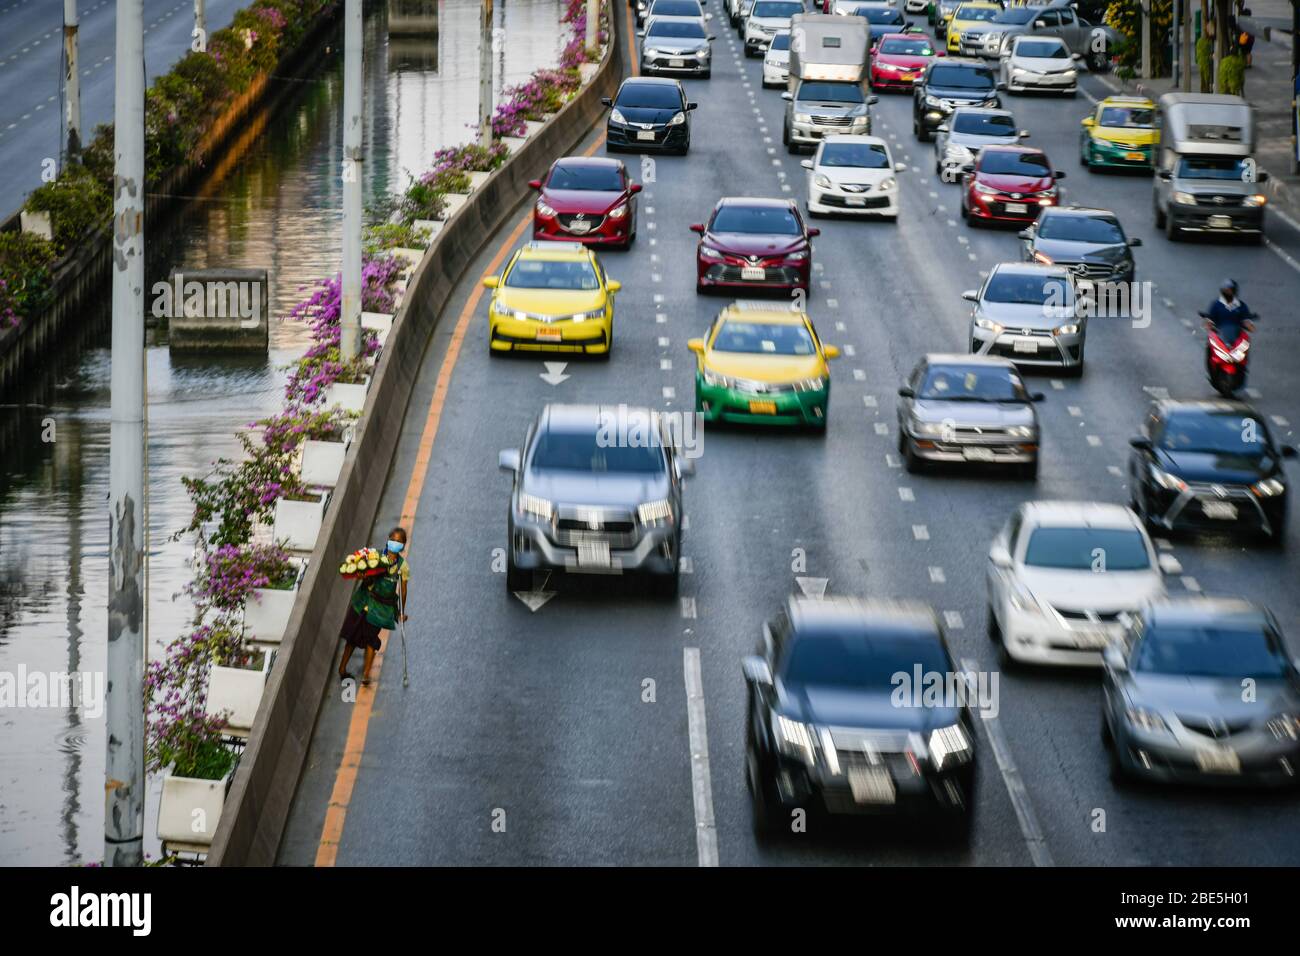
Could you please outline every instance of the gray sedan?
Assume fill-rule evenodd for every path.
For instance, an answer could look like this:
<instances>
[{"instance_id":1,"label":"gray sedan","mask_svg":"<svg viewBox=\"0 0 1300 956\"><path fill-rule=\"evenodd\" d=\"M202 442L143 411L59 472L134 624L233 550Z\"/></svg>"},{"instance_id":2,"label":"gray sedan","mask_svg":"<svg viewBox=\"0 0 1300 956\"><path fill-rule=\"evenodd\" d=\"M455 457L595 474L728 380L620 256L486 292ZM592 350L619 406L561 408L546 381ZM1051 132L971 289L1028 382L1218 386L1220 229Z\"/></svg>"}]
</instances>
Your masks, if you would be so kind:
<instances>
[{"instance_id":1,"label":"gray sedan","mask_svg":"<svg viewBox=\"0 0 1300 956\"><path fill-rule=\"evenodd\" d=\"M1110 751L1112 776L1118 783L1129 778L1206 783L1295 786L1300 765L1300 672L1288 653L1276 621L1266 609L1238 599L1199 598L1166 599L1147 606L1129 622L1123 639L1104 651L1102 738Z\"/></svg>"},{"instance_id":2,"label":"gray sedan","mask_svg":"<svg viewBox=\"0 0 1300 956\"><path fill-rule=\"evenodd\" d=\"M1082 375L1086 330L1086 313L1077 308L1078 294L1071 273L1063 267L1033 264L1001 263L992 270L981 289L964 291L963 298L974 303L971 315L970 349L973 354L1010 358L1018 366L1057 367L1072 375Z\"/></svg>"},{"instance_id":3,"label":"gray sedan","mask_svg":"<svg viewBox=\"0 0 1300 956\"><path fill-rule=\"evenodd\" d=\"M980 149L990 145L1013 145L1029 136L1029 130L1018 130L1012 113L1008 110L979 107L959 107L937 128L935 136L935 172L946 182L960 182L960 169L974 160Z\"/></svg>"},{"instance_id":4,"label":"gray sedan","mask_svg":"<svg viewBox=\"0 0 1300 956\"><path fill-rule=\"evenodd\" d=\"M638 36L642 37L641 52L641 72L646 75L665 74L691 74L706 78L711 75L711 44L715 38L708 33L703 19L650 17L644 31L639 31Z\"/></svg>"},{"instance_id":5,"label":"gray sedan","mask_svg":"<svg viewBox=\"0 0 1300 956\"><path fill-rule=\"evenodd\" d=\"M1103 24L1093 24L1078 15L1073 6L1075 0L1054 0L1046 6L1009 6L993 20L963 32L959 44L962 55L998 57L1009 52L1015 36L1050 36L1062 38L1072 52L1082 54L1090 70L1101 71L1108 67L1111 54L1116 50L1121 36L1112 28Z\"/></svg>"},{"instance_id":6,"label":"gray sedan","mask_svg":"<svg viewBox=\"0 0 1300 956\"><path fill-rule=\"evenodd\" d=\"M908 472L917 472L928 462L966 462L1011 465L1023 477L1033 480L1037 474L1040 431L1034 403L1044 399L1041 393L1028 393L1013 363L1005 359L952 354L933 354L925 356L899 391L898 416L898 448Z\"/></svg>"},{"instance_id":7,"label":"gray sedan","mask_svg":"<svg viewBox=\"0 0 1300 956\"><path fill-rule=\"evenodd\" d=\"M1049 207L1044 209L1035 223L1019 234L1024 243L1023 256L1026 261L1060 265L1069 269L1077 278L1077 284L1084 290L1098 283L1132 283L1135 279L1135 265L1130 249L1141 245L1141 238L1127 237L1116 215L1110 210L1078 207Z\"/></svg>"}]
</instances>

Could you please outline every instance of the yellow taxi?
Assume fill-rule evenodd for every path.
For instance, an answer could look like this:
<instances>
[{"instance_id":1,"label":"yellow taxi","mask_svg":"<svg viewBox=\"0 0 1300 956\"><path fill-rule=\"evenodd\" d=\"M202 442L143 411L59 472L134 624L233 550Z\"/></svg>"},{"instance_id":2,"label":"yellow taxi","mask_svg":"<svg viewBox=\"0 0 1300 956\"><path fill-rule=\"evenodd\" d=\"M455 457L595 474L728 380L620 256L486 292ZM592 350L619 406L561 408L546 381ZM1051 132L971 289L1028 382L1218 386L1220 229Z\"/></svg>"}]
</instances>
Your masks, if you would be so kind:
<instances>
[{"instance_id":1,"label":"yellow taxi","mask_svg":"<svg viewBox=\"0 0 1300 956\"><path fill-rule=\"evenodd\" d=\"M800 425L825 430L831 382L828 361L840 355L838 347L823 344L807 314L771 302L742 300L722 309L703 338L690 340L686 347L696 355L695 410L707 420L772 425Z\"/></svg>"},{"instance_id":2,"label":"yellow taxi","mask_svg":"<svg viewBox=\"0 0 1300 956\"><path fill-rule=\"evenodd\" d=\"M1101 101L1092 113L1081 121L1080 142L1080 162L1090 169L1100 167L1153 168L1158 134L1155 127L1156 105L1151 99L1138 96L1111 96Z\"/></svg>"},{"instance_id":3,"label":"yellow taxi","mask_svg":"<svg viewBox=\"0 0 1300 956\"><path fill-rule=\"evenodd\" d=\"M992 20L1003 10L1002 3L976 0L973 2L963 2L956 9L948 23L947 30L947 50L951 53L958 53L960 49L960 39L962 31Z\"/></svg>"},{"instance_id":4,"label":"yellow taxi","mask_svg":"<svg viewBox=\"0 0 1300 956\"><path fill-rule=\"evenodd\" d=\"M529 242L516 252L501 275L484 278L483 285L494 290L489 308L489 345L492 356L512 351L550 351L592 354L607 358L611 352L615 296L622 284L609 278L593 251L578 242Z\"/></svg>"}]
</instances>

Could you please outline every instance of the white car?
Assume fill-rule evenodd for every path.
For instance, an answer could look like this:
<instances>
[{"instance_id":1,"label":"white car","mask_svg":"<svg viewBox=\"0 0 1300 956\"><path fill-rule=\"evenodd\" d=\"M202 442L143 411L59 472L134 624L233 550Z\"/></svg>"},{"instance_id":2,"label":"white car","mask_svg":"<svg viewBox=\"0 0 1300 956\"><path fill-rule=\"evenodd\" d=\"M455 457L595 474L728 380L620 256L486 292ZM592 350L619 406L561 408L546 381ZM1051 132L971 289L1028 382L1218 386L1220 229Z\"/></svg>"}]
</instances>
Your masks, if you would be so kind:
<instances>
[{"instance_id":1,"label":"white car","mask_svg":"<svg viewBox=\"0 0 1300 956\"><path fill-rule=\"evenodd\" d=\"M1082 57L1078 54L1072 54L1062 38L1050 36L1023 35L1015 37L1009 48L1002 54L1000 62L1000 79L1009 92L1023 92L1029 90L1055 91L1075 95L1078 89L1078 62Z\"/></svg>"},{"instance_id":2,"label":"white car","mask_svg":"<svg viewBox=\"0 0 1300 956\"><path fill-rule=\"evenodd\" d=\"M989 637L998 643L1003 665L1015 662L1100 667L1103 649L1121 637L1128 616L1166 591L1162 575L1182 570L1171 554L1158 555L1140 519L1129 509L1118 504L1038 501L1021 504L994 540L989 552L987 581Z\"/></svg>"},{"instance_id":3,"label":"white car","mask_svg":"<svg viewBox=\"0 0 1300 956\"><path fill-rule=\"evenodd\" d=\"M925 13L928 9L931 0L905 0L904 8L906 13Z\"/></svg>"},{"instance_id":4,"label":"white car","mask_svg":"<svg viewBox=\"0 0 1300 956\"><path fill-rule=\"evenodd\" d=\"M774 36L781 31L790 29L792 16L804 12L803 0L755 0L744 22L742 34L744 42L745 56L752 57L760 55L770 44Z\"/></svg>"},{"instance_id":5,"label":"white car","mask_svg":"<svg viewBox=\"0 0 1300 956\"><path fill-rule=\"evenodd\" d=\"M773 38L764 56L762 72L762 83L764 87L776 86L785 87L788 83L790 55L790 31L786 30L777 33Z\"/></svg>"},{"instance_id":6,"label":"white car","mask_svg":"<svg viewBox=\"0 0 1300 956\"><path fill-rule=\"evenodd\" d=\"M1014 145L1030 135L1028 131L1018 129L1011 111L1000 109L964 106L958 108L937 128L934 139L935 171L944 182L961 182L960 168L974 161L980 149L990 145Z\"/></svg>"},{"instance_id":7,"label":"white car","mask_svg":"<svg viewBox=\"0 0 1300 956\"><path fill-rule=\"evenodd\" d=\"M892 221L897 219L899 208L899 190L895 174L907 168L905 164L895 164L888 146L882 138L865 135L833 135L825 138L818 146L814 157L801 163L808 172L808 192L807 209L810 215L841 213L876 216Z\"/></svg>"}]
</instances>

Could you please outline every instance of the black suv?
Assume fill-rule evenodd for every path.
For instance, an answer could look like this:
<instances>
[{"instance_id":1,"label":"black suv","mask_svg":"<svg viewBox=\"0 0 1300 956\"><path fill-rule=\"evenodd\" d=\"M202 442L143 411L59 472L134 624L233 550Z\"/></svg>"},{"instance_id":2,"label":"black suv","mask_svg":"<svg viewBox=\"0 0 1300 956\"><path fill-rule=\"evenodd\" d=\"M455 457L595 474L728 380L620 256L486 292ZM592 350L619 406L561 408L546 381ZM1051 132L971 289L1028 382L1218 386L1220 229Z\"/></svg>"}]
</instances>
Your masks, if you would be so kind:
<instances>
[{"instance_id":1,"label":"black suv","mask_svg":"<svg viewBox=\"0 0 1300 956\"><path fill-rule=\"evenodd\" d=\"M688 101L679 80L669 78L631 77L624 80L614 98L602 97L600 102L608 108L606 149L608 153L623 149L638 151L669 151L684 155L689 151L691 123L690 113L698 107L697 103Z\"/></svg>"},{"instance_id":2,"label":"black suv","mask_svg":"<svg viewBox=\"0 0 1300 956\"><path fill-rule=\"evenodd\" d=\"M979 61L944 58L931 63L920 81L913 85L913 132L922 143L929 141L938 126L946 121L957 107L965 106L1000 107L1001 103L998 93L1000 86L996 75L991 67Z\"/></svg>"}]
</instances>

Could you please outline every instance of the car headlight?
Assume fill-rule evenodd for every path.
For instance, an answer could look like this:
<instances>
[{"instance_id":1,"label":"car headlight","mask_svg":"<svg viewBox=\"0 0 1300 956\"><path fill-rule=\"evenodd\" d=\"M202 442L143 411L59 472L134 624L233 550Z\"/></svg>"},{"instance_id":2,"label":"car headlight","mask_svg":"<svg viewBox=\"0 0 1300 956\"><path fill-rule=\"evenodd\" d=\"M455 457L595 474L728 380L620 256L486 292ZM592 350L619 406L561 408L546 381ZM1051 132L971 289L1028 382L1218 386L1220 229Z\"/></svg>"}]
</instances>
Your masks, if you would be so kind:
<instances>
[{"instance_id":1,"label":"car headlight","mask_svg":"<svg viewBox=\"0 0 1300 956\"><path fill-rule=\"evenodd\" d=\"M1285 485L1279 478L1270 478L1251 486L1251 490L1258 496L1263 497L1270 497L1280 495L1285 492Z\"/></svg>"},{"instance_id":2,"label":"car headlight","mask_svg":"<svg viewBox=\"0 0 1300 956\"><path fill-rule=\"evenodd\" d=\"M881 181L877 188L882 191L886 191L893 190L897 184L895 177L890 176Z\"/></svg>"},{"instance_id":3,"label":"car headlight","mask_svg":"<svg viewBox=\"0 0 1300 956\"><path fill-rule=\"evenodd\" d=\"M672 522L673 512L669 500L656 500L638 505L638 517L641 524L651 526Z\"/></svg>"},{"instance_id":4,"label":"car headlight","mask_svg":"<svg viewBox=\"0 0 1300 956\"><path fill-rule=\"evenodd\" d=\"M932 107L940 108L942 104L940 98L927 94L925 97L925 105Z\"/></svg>"},{"instance_id":5,"label":"car headlight","mask_svg":"<svg viewBox=\"0 0 1300 956\"><path fill-rule=\"evenodd\" d=\"M1276 715L1265 723L1266 729L1278 740L1285 738L1292 740L1300 739L1300 715L1288 713Z\"/></svg>"},{"instance_id":6,"label":"car headlight","mask_svg":"<svg viewBox=\"0 0 1300 956\"><path fill-rule=\"evenodd\" d=\"M928 748L936 770L941 770L948 766L957 765L969 761L973 755L972 743L961 724L955 724L950 726L937 729L931 732L928 741Z\"/></svg>"},{"instance_id":7,"label":"car headlight","mask_svg":"<svg viewBox=\"0 0 1300 956\"><path fill-rule=\"evenodd\" d=\"M797 123L807 124L812 122L811 114L805 113L794 113L794 121Z\"/></svg>"},{"instance_id":8,"label":"car headlight","mask_svg":"<svg viewBox=\"0 0 1300 956\"><path fill-rule=\"evenodd\" d=\"M606 311L603 307L598 309L576 313L572 317L572 321L579 323L589 320L599 320L605 317Z\"/></svg>"},{"instance_id":9,"label":"car headlight","mask_svg":"<svg viewBox=\"0 0 1300 956\"><path fill-rule=\"evenodd\" d=\"M1026 75L1030 72L1020 67L1013 67L1011 71L1013 75Z\"/></svg>"},{"instance_id":10,"label":"car headlight","mask_svg":"<svg viewBox=\"0 0 1300 956\"><path fill-rule=\"evenodd\" d=\"M896 72L900 69L897 65L886 63L878 63L877 66L880 70L890 72Z\"/></svg>"},{"instance_id":11,"label":"car headlight","mask_svg":"<svg viewBox=\"0 0 1300 956\"><path fill-rule=\"evenodd\" d=\"M977 328L999 334L1004 330L1004 326L993 320L983 317L979 317L975 319L974 323Z\"/></svg>"},{"instance_id":12,"label":"car headlight","mask_svg":"<svg viewBox=\"0 0 1300 956\"><path fill-rule=\"evenodd\" d=\"M976 182L974 185L974 191L985 194L995 194L999 191L992 187L990 187L982 183Z\"/></svg>"},{"instance_id":13,"label":"car headlight","mask_svg":"<svg viewBox=\"0 0 1300 956\"><path fill-rule=\"evenodd\" d=\"M832 188L832 184L827 176L820 174L814 175L814 185L820 188L827 189Z\"/></svg>"},{"instance_id":14,"label":"car headlight","mask_svg":"<svg viewBox=\"0 0 1300 956\"><path fill-rule=\"evenodd\" d=\"M783 258L787 261L802 261L808 259L808 254L807 250L800 250L786 254Z\"/></svg>"},{"instance_id":15,"label":"car headlight","mask_svg":"<svg viewBox=\"0 0 1300 956\"><path fill-rule=\"evenodd\" d=\"M1010 603L1013 609L1021 613L1042 615L1042 607L1030 591L1022 586L1020 586L1010 592Z\"/></svg>"},{"instance_id":16,"label":"car headlight","mask_svg":"<svg viewBox=\"0 0 1300 956\"><path fill-rule=\"evenodd\" d=\"M1007 434L1012 437L1021 438L1031 438L1035 436L1035 429L1031 426L1022 425L1018 426L1012 426L1007 429Z\"/></svg>"},{"instance_id":17,"label":"car headlight","mask_svg":"<svg viewBox=\"0 0 1300 956\"><path fill-rule=\"evenodd\" d=\"M607 214L608 218L617 220L625 217L628 211L628 207L626 203L623 203L610 210Z\"/></svg>"},{"instance_id":18,"label":"car headlight","mask_svg":"<svg viewBox=\"0 0 1300 956\"><path fill-rule=\"evenodd\" d=\"M610 117L611 121L620 124L626 124L627 121L619 109L615 108L611 112Z\"/></svg>"},{"instance_id":19,"label":"car headlight","mask_svg":"<svg viewBox=\"0 0 1300 956\"><path fill-rule=\"evenodd\" d=\"M1174 203L1186 205L1196 205L1196 199L1194 195L1183 191L1174 191L1172 198Z\"/></svg>"},{"instance_id":20,"label":"car headlight","mask_svg":"<svg viewBox=\"0 0 1300 956\"><path fill-rule=\"evenodd\" d=\"M1077 70L1071 68L1066 70L1062 71L1062 75L1066 77L1071 78L1077 77Z\"/></svg>"},{"instance_id":21,"label":"car headlight","mask_svg":"<svg viewBox=\"0 0 1300 956\"><path fill-rule=\"evenodd\" d=\"M521 493L519 497L519 510L524 515L547 521L552 520L554 513L553 503L548 500L525 493Z\"/></svg>"},{"instance_id":22,"label":"car headlight","mask_svg":"<svg viewBox=\"0 0 1300 956\"><path fill-rule=\"evenodd\" d=\"M707 56L711 54L711 47L705 45L695 50L693 55L700 56Z\"/></svg>"},{"instance_id":23,"label":"car headlight","mask_svg":"<svg viewBox=\"0 0 1300 956\"><path fill-rule=\"evenodd\" d=\"M807 392L824 390L828 386L829 380L829 376L821 376L798 381L792 383L794 392Z\"/></svg>"},{"instance_id":24,"label":"car headlight","mask_svg":"<svg viewBox=\"0 0 1300 956\"><path fill-rule=\"evenodd\" d=\"M556 210L540 199L536 204L536 212L543 217L549 218L556 215Z\"/></svg>"},{"instance_id":25,"label":"car headlight","mask_svg":"<svg viewBox=\"0 0 1300 956\"><path fill-rule=\"evenodd\" d=\"M945 434L947 426L943 423L930 422L926 422L913 418L909 420L909 425L914 435L919 435L937 437Z\"/></svg>"},{"instance_id":26,"label":"car headlight","mask_svg":"<svg viewBox=\"0 0 1300 956\"><path fill-rule=\"evenodd\" d=\"M1050 265L1054 262L1050 257L1039 251L1033 251L1033 257L1034 261L1044 264Z\"/></svg>"},{"instance_id":27,"label":"car headlight","mask_svg":"<svg viewBox=\"0 0 1300 956\"><path fill-rule=\"evenodd\" d=\"M678 112L673 116L668 125L672 126L685 124L686 120L686 114L683 112Z\"/></svg>"},{"instance_id":28,"label":"car headlight","mask_svg":"<svg viewBox=\"0 0 1300 956\"><path fill-rule=\"evenodd\" d=\"M867 125L870 121L870 117L866 114L861 114L863 115L854 116L851 122L853 126Z\"/></svg>"},{"instance_id":29,"label":"car headlight","mask_svg":"<svg viewBox=\"0 0 1300 956\"><path fill-rule=\"evenodd\" d=\"M1153 481L1159 486L1167 490L1171 490L1181 492L1187 489L1186 482L1176 476L1164 471L1153 464L1150 468L1150 474Z\"/></svg>"},{"instance_id":30,"label":"car headlight","mask_svg":"<svg viewBox=\"0 0 1300 956\"><path fill-rule=\"evenodd\" d=\"M1142 730L1152 733L1170 733L1169 728L1163 717L1154 711L1141 707L1131 706L1126 709L1126 718L1130 724Z\"/></svg>"},{"instance_id":31,"label":"car headlight","mask_svg":"<svg viewBox=\"0 0 1300 956\"><path fill-rule=\"evenodd\" d=\"M717 373L706 368L702 370L702 376L705 384L713 387L730 388L734 387L733 380L727 376Z\"/></svg>"},{"instance_id":32,"label":"car headlight","mask_svg":"<svg viewBox=\"0 0 1300 956\"><path fill-rule=\"evenodd\" d=\"M491 311L503 317L509 317L514 315L514 310L500 300L493 298L491 305Z\"/></svg>"},{"instance_id":33,"label":"car headlight","mask_svg":"<svg viewBox=\"0 0 1300 956\"><path fill-rule=\"evenodd\" d=\"M970 159L973 155L970 149L962 145L949 143L945 147L945 160L960 161L965 161Z\"/></svg>"},{"instance_id":34,"label":"car headlight","mask_svg":"<svg viewBox=\"0 0 1300 956\"><path fill-rule=\"evenodd\" d=\"M1057 336L1074 335L1078 333L1080 326L1076 323L1067 323L1053 329L1053 334Z\"/></svg>"},{"instance_id":35,"label":"car headlight","mask_svg":"<svg viewBox=\"0 0 1300 956\"><path fill-rule=\"evenodd\" d=\"M815 749L812 728L806 724L778 715L774 726L778 749L784 754L802 759L809 767L815 764Z\"/></svg>"},{"instance_id":36,"label":"car headlight","mask_svg":"<svg viewBox=\"0 0 1300 956\"><path fill-rule=\"evenodd\" d=\"M1242 204L1249 207L1260 207L1265 205L1267 201L1267 196L1260 194L1245 197Z\"/></svg>"},{"instance_id":37,"label":"car headlight","mask_svg":"<svg viewBox=\"0 0 1300 956\"><path fill-rule=\"evenodd\" d=\"M719 250L706 244L702 243L699 247L699 255L704 258L713 259L720 259L724 258L724 254Z\"/></svg>"}]
</instances>

